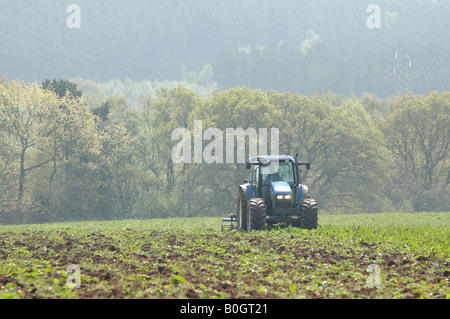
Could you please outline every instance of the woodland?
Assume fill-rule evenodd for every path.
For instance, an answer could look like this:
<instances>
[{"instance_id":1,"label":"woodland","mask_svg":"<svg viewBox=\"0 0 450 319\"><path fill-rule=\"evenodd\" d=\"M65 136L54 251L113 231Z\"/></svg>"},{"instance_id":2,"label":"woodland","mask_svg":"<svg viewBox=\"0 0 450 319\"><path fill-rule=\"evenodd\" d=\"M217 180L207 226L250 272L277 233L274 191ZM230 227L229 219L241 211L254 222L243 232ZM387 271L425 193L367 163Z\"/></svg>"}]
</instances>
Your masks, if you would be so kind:
<instances>
[{"instance_id":1,"label":"woodland","mask_svg":"<svg viewBox=\"0 0 450 319\"><path fill-rule=\"evenodd\" d=\"M450 38L449 0L384 0L376 1L344 0L339 1L271 0L157 0L77 1L75 6L69 2L52 0L2 0L0 9L0 223L38 223L51 221L210 216L225 216L236 209L237 187L249 174L243 163L174 163L172 132L181 127L193 132L195 121L202 121L203 129L216 128L225 133L227 128L279 129L279 152L313 163L311 170L304 173L304 179L314 197L318 199L321 213L356 213L449 211L450 147ZM203 149L211 141L203 140Z\"/></svg>"}]
</instances>

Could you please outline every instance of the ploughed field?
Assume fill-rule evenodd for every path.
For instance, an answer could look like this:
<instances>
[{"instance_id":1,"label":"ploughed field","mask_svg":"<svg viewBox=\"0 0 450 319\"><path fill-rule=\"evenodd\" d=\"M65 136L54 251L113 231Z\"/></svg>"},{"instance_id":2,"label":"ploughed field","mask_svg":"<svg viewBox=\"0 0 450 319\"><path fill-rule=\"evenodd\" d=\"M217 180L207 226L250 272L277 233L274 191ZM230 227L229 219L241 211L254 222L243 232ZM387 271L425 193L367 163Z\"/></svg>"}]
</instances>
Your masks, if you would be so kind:
<instances>
[{"instance_id":1,"label":"ploughed field","mask_svg":"<svg viewBox=\"0 0 450 319\"><path fill-rule=\"evenodd\" d=\"M450 213L385 214L335 215L319 215L319 228L312 231L288 227L249 233L232 230L220 231L220 218L206 218L65 223L38 225L0 226L0 298L230 298L288 299L300 298L450 298Z\"/></svg>"}]
</instances>

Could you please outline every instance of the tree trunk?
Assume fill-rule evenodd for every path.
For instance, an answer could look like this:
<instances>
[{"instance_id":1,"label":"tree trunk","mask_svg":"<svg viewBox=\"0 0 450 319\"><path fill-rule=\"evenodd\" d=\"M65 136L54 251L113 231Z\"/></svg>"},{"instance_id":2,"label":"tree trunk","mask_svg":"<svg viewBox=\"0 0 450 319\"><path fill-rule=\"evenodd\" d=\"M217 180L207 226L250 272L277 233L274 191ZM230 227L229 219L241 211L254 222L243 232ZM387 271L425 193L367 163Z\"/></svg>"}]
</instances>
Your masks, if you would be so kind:
<instances>
[{"instance_id":1,"label":"tree trunk","mask_svg":"<svg viewBox=\"0 0 450 319\"><path fill-rule=\"evenodd\" d=\"M18 195L18 205L20 206L22 203L24 191L25 170L25 157L26 147L23 147L20 156L20 165L19 176Z\"/></svg>"}]
</instances>

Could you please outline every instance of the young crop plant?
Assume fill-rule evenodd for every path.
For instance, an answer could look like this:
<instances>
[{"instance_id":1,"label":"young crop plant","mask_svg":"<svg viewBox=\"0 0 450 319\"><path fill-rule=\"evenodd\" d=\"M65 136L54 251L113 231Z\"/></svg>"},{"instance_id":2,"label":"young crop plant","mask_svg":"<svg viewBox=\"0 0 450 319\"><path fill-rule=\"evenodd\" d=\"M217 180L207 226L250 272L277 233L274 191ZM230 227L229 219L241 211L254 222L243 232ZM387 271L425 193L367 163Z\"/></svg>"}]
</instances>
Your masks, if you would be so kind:
<instances>
[{"instance_id":1,"label":"young crop plant","mask_svg":"<svg viewBox=\"0 0 450 319\"><path fill-rule=\"evenodd\" d=\"M112 298L254 298L262 299L321 298L331 299L352 298L423 298L442 299L449 298L450 250L449 221L438 214L427 213L423 216L415 214L399 216L395 214L373 215L369 220L366 215L324 216L320 228L309 230L292 227L252 232L222 231L217 225L218 218L207 218L200 223L198 219L131 221L126 221L126 231L123 221L19 226L0 226L0 298L60 298L69 299ZM68 284L76 282L76 268L79 272L79 289ZM382 225L386 218L392 219L392 225ZM68 266L74 266L73 271L68 273ZM204 230L205 223L213 227Z\"/></svg>"}]
</instances>

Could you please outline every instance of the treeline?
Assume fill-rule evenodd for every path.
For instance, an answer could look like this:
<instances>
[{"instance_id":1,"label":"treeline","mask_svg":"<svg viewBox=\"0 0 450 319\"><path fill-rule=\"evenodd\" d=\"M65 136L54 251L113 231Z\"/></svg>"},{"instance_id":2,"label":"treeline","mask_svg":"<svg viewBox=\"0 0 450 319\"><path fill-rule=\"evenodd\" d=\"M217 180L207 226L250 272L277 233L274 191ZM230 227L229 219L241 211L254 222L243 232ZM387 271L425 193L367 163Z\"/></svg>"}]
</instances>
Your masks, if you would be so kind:
<instances>
[{"instance_id":1,"label":"treeline","mask_svg":"<svg viewBox=\"0 0 450 319\"><path fill-rule=\"evenodd\" d=\"M161 90L156 97L141 95L136 106L131 106L123 96L106 96L93 82L78 80L77 84L67 81L46 81L41 84L1 80L0 88L0 223L32 223L69 220L136 218L160 218L180 216L224 216L236 209L237 186L249 174L242 163L175 163L172 150L178 142L171 134L178 128L188 128L193 136L195 120L202 121L203 133L209 128L217 128L223 132L228 128L279 128L279 153L295 155L298 151L301 161L312 161L312 169L304 175L311 192L319 201L321 210L336 213L412 211L449 211L450 145L450 92L379 99L366 93L359 98L345 98L335 93L327 92L308 97L298 94L256 90L240 87L217 92L208 97L201 97L192 90L181 86ZM206 147L212 142L203 135L202 150L212 154L220 150Z\"/></svg>"}]
</instances>

